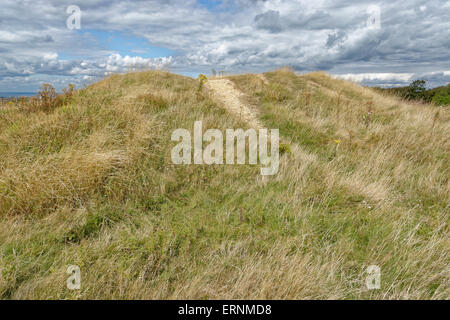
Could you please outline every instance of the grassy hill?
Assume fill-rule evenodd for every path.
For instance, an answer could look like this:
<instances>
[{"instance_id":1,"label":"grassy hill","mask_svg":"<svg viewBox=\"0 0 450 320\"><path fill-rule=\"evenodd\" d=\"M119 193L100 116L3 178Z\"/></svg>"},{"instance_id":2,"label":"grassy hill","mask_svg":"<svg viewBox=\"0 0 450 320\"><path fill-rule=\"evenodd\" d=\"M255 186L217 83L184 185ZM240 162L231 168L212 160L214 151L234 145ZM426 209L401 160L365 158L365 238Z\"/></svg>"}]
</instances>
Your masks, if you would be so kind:
<instances>
[{"instance_id":1,"label":"grassy hill","mask_svg":"<svg viewBox=\"0 0 450 320\"><path fill-rule=\"evenodd\" d=\"M228 77L244 93L243 100L258 109L259 119L267 128L280 128L281 143L289 146L280 159L280 171L276 176L261 177L258 165L173 165L171 159L171 133L178 128L192 129L194 121L202 119L204 128L246 128L248 124L225 109L205 88L199 93L197 80L164 72L155 71L116 75L59 99L58 103L45 108L31 107L25 101L0 105L0 298L74 299L79 298L127 299L132 298L161 299L191 298L268 299L290 298L383 299L446 299L450 298L449 187L449 110L428 105L416 105L319 73L298 76L287 69L264 74L265 81L258 75L241 75ZM381 289L368 291L364 283L368 265L381 266ZM74 291L66 289L68 265L78 265L81 270L82 288Z\"/></svg>"}]
</instances>

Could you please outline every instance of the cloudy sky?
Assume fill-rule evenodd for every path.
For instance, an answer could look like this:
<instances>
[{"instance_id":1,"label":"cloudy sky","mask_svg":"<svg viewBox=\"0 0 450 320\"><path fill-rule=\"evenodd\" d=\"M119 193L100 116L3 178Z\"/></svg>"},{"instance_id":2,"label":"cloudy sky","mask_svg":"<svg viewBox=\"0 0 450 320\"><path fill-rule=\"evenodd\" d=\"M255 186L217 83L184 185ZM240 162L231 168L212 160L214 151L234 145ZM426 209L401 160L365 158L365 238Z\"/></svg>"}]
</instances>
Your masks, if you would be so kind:
<instances>
[{"instance_id":1,"label":"cloudy sky","mask_svg":"<svg viewBox=\"0 0 450 320\"><path fill-rule=\"evenodd\" d=\"M321 0L138 0L130 1L92 0L1 0L0 21L0 92L34 92L45 82L52 83L59 89L71 83L81 86L101 78L108 74L146 67L167 68L174 72L192 76L202 73L210 73L212 68L229 72L263 72L287 65L300 72L323 70L335 75L370 85L393 86L404 85L417 78L429 80L430 87L450 83L450 1L436 0L381 1Z\"/></svg>"}]
</instances>

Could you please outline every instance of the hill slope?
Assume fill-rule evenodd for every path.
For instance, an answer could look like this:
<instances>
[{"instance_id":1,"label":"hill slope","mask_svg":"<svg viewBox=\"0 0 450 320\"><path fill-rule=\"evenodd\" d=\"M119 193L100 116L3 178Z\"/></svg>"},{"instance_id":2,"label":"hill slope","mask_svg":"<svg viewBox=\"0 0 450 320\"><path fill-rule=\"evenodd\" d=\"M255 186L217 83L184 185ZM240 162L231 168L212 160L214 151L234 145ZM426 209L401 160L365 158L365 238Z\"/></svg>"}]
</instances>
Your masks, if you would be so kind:
<instances>
[{"instance_id":1,"label":"hill slope","mask_svg":"<svg viewBox=\"0 0 450 320\"><path fill-rule=\"evenodd\" d=\"M46 112L9 104L0 108L0 298L234 298L302 298L405 298L446 299L450 298L449 275L449 110L428 106L412 105L344 81L334 80L321 73L298 76L286 69L261 75L245 75L229 77L245 104L255 109L261 123L268 128L280 128L281 143L289 146L281 157L279 174L271 177L260 177L258 166L244 165L174 165L171 160L171 133L178 128L192 129L194 121L202 119L204 128L245 128L251 125L228 110L207 86L199 94L197 80L162 72L147 72L116 75L76 92L59 107ZM370 264L381 267L381 290L367 291L365 284L365 270ZM68 265L80 266L82 281L81 290L70 291L66 287Z\"/></svg>"}]
</instances>

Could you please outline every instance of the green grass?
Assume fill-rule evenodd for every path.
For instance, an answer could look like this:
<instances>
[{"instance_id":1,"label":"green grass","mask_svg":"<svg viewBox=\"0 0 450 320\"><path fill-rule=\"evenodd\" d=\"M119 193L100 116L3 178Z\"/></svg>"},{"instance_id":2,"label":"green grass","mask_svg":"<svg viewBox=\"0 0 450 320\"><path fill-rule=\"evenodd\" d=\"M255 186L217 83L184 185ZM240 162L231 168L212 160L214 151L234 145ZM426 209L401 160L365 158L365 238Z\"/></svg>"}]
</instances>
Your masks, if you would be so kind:
<instances>
[{"instance_id":1,"label":"green grass","mask_svg":"<svg viewBox=\"0 0 450 320\"><path fill-rule=\"evenodd\" d=\"M286 70L266 74L266 85L255 74L229 77L245 95L246 101L258 108L260 119L268 128L279 128L284 147L278 176L260 177L258 166L180 166L171 164L171 132L178 128L192 129L194 121L202 119L204 128L245 128L247 124L227 113L205 90L199 93L197 80L162 72L147 72L116 75L73 94L70 101L48 113L9 106L0 107L0 297L4 299L131 299L212 299L288 299L327 298L350 299L445 299L449 298L448 203L448 113L441 114L430 131L434 115L431 108L406 105L396 100L384 100L371 91L317 74L300 77ZM367 291L365 287L365 268L374 263L382 269L382 290ZM68 265L77 265L81 268L82 288L78 292L66 289ZM367 124L364 119L368 100L374 100L375 114ZM336 107L338 88L342 95L342 106ZM311 89L311 100L306 104L305 91ZM312 80L320 86L316 89L310 88ZM334 139L342 140L338 147Z\"/></svg>"}]
</instances>

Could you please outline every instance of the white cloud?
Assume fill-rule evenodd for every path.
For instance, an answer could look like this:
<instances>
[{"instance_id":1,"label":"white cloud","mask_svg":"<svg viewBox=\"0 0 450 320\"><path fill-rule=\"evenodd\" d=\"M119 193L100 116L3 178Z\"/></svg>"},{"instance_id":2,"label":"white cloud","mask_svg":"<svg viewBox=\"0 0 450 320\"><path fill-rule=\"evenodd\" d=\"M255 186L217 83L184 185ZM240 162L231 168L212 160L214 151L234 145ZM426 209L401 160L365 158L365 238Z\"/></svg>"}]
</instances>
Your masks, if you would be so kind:
<instances>
[{"instance_id":1,"label":"white cloud","mask_svg":"<svg viewBox=\"0 0 450 320\"><path fill-rule=\"evenodd\" d=\"M337 78L353 81L356 82L375 81L373 80L382 81L394 81L407 82L411 80L414 75L413 73L364 73L356 74L351 73L347 74L338 74L334 76Z\"/></svg>"},{"instance_id":2,"label":"white cloud","mask_svg":"<svg viewBox=\"0 0 450 320\"><path fill-rule=\"evenodd\" d=\"M181 72L207 72L213 68L238 72L270 70L283 65L289 65L301 71L324 70L345 76L352 80L373 83L377 81L402 82L410 75L438 73L442 70L450 70L450 11L446 10L450 2L441 0L377 1L381 8L381 30L371 30L367 28L367 8L374 1L361 1L356 4L349 0L322 0L318 1L302 0L243 0L225 1L212 12L192 0L168 0L136 1L78 0L77 5L82 9L81 32L67 29L65 22L68 16L66 12L67 3L57 0L39 0L25 3L12 0L3 0L0 15L0 78L29 75L54 76L98 76L111 72L120 72L132 67L150 66L156 68L170 64L173 70ZM145 39L154 45L171 49L177 53L173 58L167 57L157 60L139 57L141 48L135 48L127 55L119 55L106 47L93 36L82 35L85 30L117 31ZM445 73L432 79L445 82ZM59 58L63 53L80 58Z\"/></svg>"},{"instance_id":3,"label":"white cloud","mask_svg":"<svg viewBox=\"0 0 450 320\"><path fill-rule=\"evenodd\" d=\"M43 58L45 61L56 60L57 60L58 56L58 54L56 53L47 53L45 54L44 54Z\"/></svg>"}]
</instances>

